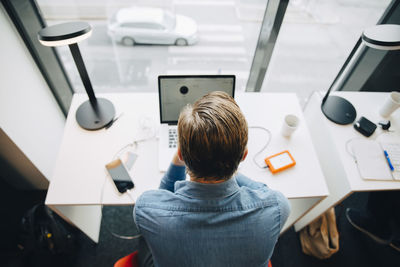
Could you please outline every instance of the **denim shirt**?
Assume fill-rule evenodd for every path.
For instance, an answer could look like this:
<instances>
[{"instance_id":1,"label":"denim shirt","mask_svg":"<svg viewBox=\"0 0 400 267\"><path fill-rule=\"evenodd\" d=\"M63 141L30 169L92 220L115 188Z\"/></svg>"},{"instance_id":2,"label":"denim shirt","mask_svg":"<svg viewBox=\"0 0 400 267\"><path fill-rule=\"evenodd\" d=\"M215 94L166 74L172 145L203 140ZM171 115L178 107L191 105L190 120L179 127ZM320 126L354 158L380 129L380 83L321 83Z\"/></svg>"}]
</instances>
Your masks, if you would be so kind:
<instances>
[{"instance_id":1,"label":"denim shirt","mask_svg":"<svg viewBox=\"0 0 400 267\"><path fill-rule=\"evenodd\" d=\"M155 266L230 266L267 266L282 228L289 215L290 209L288 200L279 192L269 189L265 184L253 181L241 174L237 174L225 182L214 184L207 184L190 181L186 181L185 167L171 165L160 183L160 190L153 190L143 193L137 200L134 210L134 218L140 232L146 241L152 253Z\"/></svg>"}]
</instances>

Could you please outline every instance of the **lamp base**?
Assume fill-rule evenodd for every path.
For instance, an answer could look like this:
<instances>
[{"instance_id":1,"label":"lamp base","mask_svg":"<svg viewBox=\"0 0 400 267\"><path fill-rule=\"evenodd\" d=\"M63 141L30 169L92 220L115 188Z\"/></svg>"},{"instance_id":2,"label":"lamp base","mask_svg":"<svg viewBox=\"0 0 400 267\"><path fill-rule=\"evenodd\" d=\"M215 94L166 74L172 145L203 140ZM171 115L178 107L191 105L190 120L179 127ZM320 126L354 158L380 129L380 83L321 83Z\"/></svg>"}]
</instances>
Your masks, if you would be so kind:
<instances>
[{"instance_id":1,"label":"lamp base","mask_svg":"<svg viewBox=\"0 0 400 267\"><path fill-rule=\"evenodd\" d=\"M338 96L329 96L323 104L322 102L321 109L325 116L330 120L338 124L344 125L352 123L355 119L357 114L355 108L350 102L343 98Z\"/></svg>"},{"instance_id":2,"label":"lamp base","mask_svg":"<svg viewBox=\"0 0 400 267\"><path fill-rule=\"evenodd\" d=\"M115 110L114 106L111 101L103 98L97 98L97 103L95 107L91 105L90 101L88 100L81 104L76 112L76 119L78 124L83 128L87 130L97 130L102 128L109 124L113 119L115 115Z\"/></svg>"}]
</instances>

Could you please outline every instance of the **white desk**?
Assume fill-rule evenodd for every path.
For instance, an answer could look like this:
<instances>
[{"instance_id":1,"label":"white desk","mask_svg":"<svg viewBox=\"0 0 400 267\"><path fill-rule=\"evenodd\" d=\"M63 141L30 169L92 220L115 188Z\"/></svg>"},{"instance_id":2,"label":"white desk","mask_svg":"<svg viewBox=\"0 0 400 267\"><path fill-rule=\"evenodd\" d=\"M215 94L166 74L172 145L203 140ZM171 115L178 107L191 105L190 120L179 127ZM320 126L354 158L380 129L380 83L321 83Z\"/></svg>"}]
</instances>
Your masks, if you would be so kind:
<instances>
[{"instance_id":1,"label":"white desk","mask_svg":"<svg viewBox=\"0 0 400 267\"><path fill-rule=\"evenodd\" d=\"M356 164L351 156L346 150L346 142L355 137L366 138L354 130L353 125L341 125L333 123L324 116L320 108L323 95L319 93L314 93L311 98L304 111L306 120L328 185L330 194L295 224L296 231L301 229L327 210L341 201L354 192L386 190L400 190L400 182L396 181L367 181L362 179L359 174ZM355 106L357 113L357 119L363 116L375 123L384 119L379 114L379 109L383 104L388 94L384 93L358 92L334 92L339 95L349 100ZM379 126L373 135L368 139L374 139L378 137L379 140L390 139L400 141L400 112L396 111L389 118L392 124L390 130L395 130L395 133L385 134L380 134L382 131Z\"/></svg>"},{"instance_id":2,"label":"white desk","mask_svg":"<svg viewBox=\"0 0 400 267\"><path fill-rule=\"evenodd\" d=\"M78 126L75 119L75 110L87 97L83 94L76 94L73 99L65 127L63 139L52 179L48 191L46 203L65 219L79 228L96 242L98 242L101 217L101 204L108 205L133 205L132 199L128 195L119 196L113 186L111 179L106 173L104 165L110 161L118 150L135 139L143 138L143 129L140 125L145 117L159 127L158 95L154 93L124 93L122 94L104 94L99 97L105 97L114 103L117 114L124 113L109 130L87 131ZM322 199L328 195L328 191L302 112L295 94L245 93L235 97L248 121L249 126L262 126L271 130L272 139L268 147L258 161L263 163L263 157L288 149L292 154L297 162L297 166L272 176L269 170L256 167L252 160L253 155L261 149L267 140L267 135L263 130L249 129L249 154L246 160L239 166L239 171L255 180L263 182L272 188L280 191L291 200L292 212L283 230L294 224L301 216ZM134 200L144 191L158 188L162 174L158 170L158 148L156 138L139 144L136 152L139 156L131 171L135 186L133 196ZM281 136L280 131L284 116L289 113L297 114L301 122L299 128L290 139Z\"/></svg>"}]
</instances>

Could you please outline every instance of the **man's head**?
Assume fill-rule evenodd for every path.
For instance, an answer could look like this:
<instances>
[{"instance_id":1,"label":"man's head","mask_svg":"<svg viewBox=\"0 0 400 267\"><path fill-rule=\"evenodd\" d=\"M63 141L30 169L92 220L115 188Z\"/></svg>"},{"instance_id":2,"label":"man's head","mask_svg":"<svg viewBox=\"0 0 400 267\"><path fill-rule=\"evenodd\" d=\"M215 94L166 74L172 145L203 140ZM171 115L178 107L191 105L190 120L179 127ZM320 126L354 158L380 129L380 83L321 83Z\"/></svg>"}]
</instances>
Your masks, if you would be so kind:
<instances>
[{"instance_id":1,"label":"man's head","mask_svg":"<svg viewBox=\"0 0 400 267\"><path fill-rule=\"evenodd\" d=\"M193 106L188 106L183 109L178 120L178 128L179 146L182 158L187 167L189 175L193 178L203 178L208 181L219 180L228 180L235 172L240 162L247 153L248 129L247 123L243 114L233 98L223 92L213 92L204 96L193 104Z\"/></svg>"}]
</instances>

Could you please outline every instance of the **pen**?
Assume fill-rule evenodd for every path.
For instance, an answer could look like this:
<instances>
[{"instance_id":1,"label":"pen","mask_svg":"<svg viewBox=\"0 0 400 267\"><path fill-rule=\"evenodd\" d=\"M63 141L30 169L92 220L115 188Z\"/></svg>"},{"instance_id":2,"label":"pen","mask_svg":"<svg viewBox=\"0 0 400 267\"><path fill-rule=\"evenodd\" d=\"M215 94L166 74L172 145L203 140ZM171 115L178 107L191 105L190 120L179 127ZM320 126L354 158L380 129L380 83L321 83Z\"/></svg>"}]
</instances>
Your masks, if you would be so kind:
<instances>
[{"instance_id":1,"label":"pen","mask_svg":"<svg viewBox=\"0 0 400 267\"><path fill-rule=\"evenodd\" d=\"M384 153L388 163L391 170L392 171L394 171L394 168L391 162L388 154L386 150L384 150Z\"/></svg>"}]
</instances>

